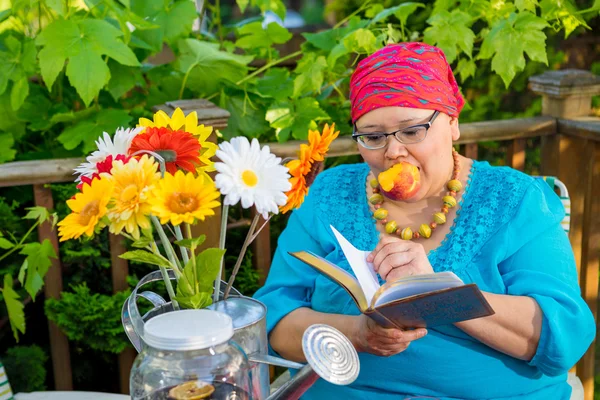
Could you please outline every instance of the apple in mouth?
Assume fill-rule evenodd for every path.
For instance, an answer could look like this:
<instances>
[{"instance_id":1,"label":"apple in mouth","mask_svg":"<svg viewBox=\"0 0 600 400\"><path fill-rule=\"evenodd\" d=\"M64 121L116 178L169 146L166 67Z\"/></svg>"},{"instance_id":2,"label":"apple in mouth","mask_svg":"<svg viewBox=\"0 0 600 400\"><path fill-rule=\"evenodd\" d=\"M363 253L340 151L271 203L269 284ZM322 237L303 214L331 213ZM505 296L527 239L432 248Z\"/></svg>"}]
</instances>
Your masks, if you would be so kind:
<instances>
[{"instance_id":1,"label":"apple in mouth","mask_svg":"<svg viewBox=\"0 0 600 400\"><path fill-rule=\"evenodd\" d=\"M407 200L414 196L419 190L421 185L420 176L420 172L418 168L410 163L403 161L382 172L378 176L378 180L382 194L391 199L396 200Z\"/></svg>"}]
</instances>

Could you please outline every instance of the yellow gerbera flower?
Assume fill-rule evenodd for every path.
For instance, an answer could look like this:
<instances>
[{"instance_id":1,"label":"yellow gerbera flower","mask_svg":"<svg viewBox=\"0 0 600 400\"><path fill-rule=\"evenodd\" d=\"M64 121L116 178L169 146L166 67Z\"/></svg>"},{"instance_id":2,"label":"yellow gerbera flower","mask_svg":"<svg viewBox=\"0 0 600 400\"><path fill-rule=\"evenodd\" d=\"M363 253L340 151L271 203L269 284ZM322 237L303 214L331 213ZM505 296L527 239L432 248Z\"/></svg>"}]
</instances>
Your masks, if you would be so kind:
<instances>
[{"instance_id":1,"label":"yellow gerbera flower","mask_svg":"<svg viewBox=\"0 0 600 400\"><path fill-rule=\"evenodd\" d=\"M194 111L185 116L181 109L178 107L170 118L168 114L161 110L154 114L153 121L146 118L140 118L138 126L147 127L168 128L173 131L182 130L190 133L196 136L201 146L200 155L199 159L202 164L198 169L198 173L210 179L206 172L214 171L214 162L210 160L215 154L218 147L215 143L208 141L213 129L211 126L198 125L198 120L197 113Z\"/></svg>"},{"instance_id":2,"label":"yellow gerbera flower","mask_svg":"<svg viewBox=\"0 0 600 400\"><path fill-rule=\"evenodd\" d=\"M136 239L140 238L140 228L147 229L151 227L149 216L151 209L147 196L149 189L160 179L161 175L158 171L158 164L149 155L144 155L138 160L134 158L125 163L118 161L113 162L113 166L110 175L102 175L103 179L112 179L114 183L112 198L109 205L108 217L111 223L109 227L110 233L119 234L124 229Z\"/></svg>"},{"instance_id":3,"label":"yellow gerbera flower","mask_svg":"<svg viewBox=\"0 0 600 400\"><path fill-rule=\"evenodd\" d=\"M82 187L82 191L66 202L72 213L58 223L60 240L61 242L71 239L76 239L85 233L88 236L92 236L94 229L100 220L107 212L107 205L109 201L113 186L113 182L108 179L102 179L94 178L90 185L85 182Z\"/></svg>"},{"instance_id":4,"label":"yellow gerbera flower","mask_svg":"<svg viewBox=\"0 0 600 400\"><path fill-rule=\"evenodd\" d=\"M161 225L170 222L174 225L178 225L183 222L191 224L197 219L204 221L206 216L211 216L215 214L213 209L221 205L216 199L220 196L213 182L206 182L202 176L195 177L192 173L185 173L180 170L173 175L169 173L165 173L164 177L158 181L152 190L149 196L149 202L152 207L152 213L160 219Z\"/></svg>"}]
</instances>

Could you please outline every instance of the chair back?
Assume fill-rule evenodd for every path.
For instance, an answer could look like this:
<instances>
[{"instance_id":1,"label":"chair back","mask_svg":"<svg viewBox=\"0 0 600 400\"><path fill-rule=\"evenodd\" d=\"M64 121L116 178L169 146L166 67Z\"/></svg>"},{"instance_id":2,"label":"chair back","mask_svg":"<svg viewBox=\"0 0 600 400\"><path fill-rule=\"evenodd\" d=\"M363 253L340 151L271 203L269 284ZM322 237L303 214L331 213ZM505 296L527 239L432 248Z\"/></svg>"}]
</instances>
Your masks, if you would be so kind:
<instances>
[{"instance_id":1,"label":"chair back","mask_svg":"<svg viewBox=\"0 0 600 400\"><path fill-rule=\"evenodd\" d=\"M538 178L545 181L554 191L558 191L558 194L563 204L565 211L565 216L562 221L561 224L568 236L570 229L570 224L571 202L566 185L557 178L552 176L542 176Z\"/></svg>"},{"instance_id":2,"label":"chair back","mask_svg":"<svg viewBox=\"0 0 600 400\"><path fill-rule=\"evenodd\" d=\"M6 373L3 365L1 361L0 363L0 400L10 400L14 399L11 387Z\"/></svg>"}]
</instances>

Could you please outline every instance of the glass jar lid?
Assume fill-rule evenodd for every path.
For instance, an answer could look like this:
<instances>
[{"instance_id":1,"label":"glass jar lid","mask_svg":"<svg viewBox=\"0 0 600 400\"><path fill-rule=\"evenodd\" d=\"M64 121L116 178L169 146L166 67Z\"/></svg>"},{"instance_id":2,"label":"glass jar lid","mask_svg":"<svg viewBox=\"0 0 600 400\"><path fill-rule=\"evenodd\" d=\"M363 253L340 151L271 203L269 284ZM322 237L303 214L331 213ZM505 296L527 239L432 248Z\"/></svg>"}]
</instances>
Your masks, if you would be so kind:
<instances>
[{"instance_id":1,"label":"glass jar lid","mask_svg":"<svg viewBox=\"0 0 600 400\"><path fill-rule=\"evenodd\" d=\"M233 336L233 326L231 318L227 315L219 312L204 309L180 310L159 315L150 319L144 326L144 339L146 344L157 349L179 351L203 349L226 342Z\"/></svg>"}]
</instances>

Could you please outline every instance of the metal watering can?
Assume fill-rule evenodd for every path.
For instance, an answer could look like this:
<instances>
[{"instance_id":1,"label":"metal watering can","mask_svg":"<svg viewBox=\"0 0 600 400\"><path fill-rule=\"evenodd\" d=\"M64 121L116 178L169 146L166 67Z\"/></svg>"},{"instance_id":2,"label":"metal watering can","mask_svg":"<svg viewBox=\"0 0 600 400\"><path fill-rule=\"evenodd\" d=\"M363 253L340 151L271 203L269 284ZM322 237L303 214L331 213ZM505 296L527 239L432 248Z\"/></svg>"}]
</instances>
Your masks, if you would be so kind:
<instances>
[{"instance_id":1,"label":"metal watering can","mask_svg":"<svg viewBox=\"0 0 600 400\"><path fill-rule=\"evenodd\" d=\"M217 302L207 308L229 315L232 319L234 331L233 339L248 356L254 396L253 400L268 400L297 399L321 377L329 382L339 385L351 384L357 377L359 372L359 360L355 349L348 339L338 331L326 325L313 325L306 330L303 336L303 351L308 362L306 365L268 355L268 342L266 330L266 306L257 300L243 296L232 287L231 296L226 300ZM144 323L153 317L173 310L172 304L156 293L148 291L138 292L141 287L149 283L163 280L162 272L155 271L142 278L124 303L122 310L122 324L129 339L139 353L145 345L143 340L144 334ZM279 366L298 370L294 377L271 395L270 386L269 365ZM142 316L136 303L139 298L147 299L155 307ZM170 280L176 280L174 272L169 269L168 273Z\"/></svg>"}]
</instances>

